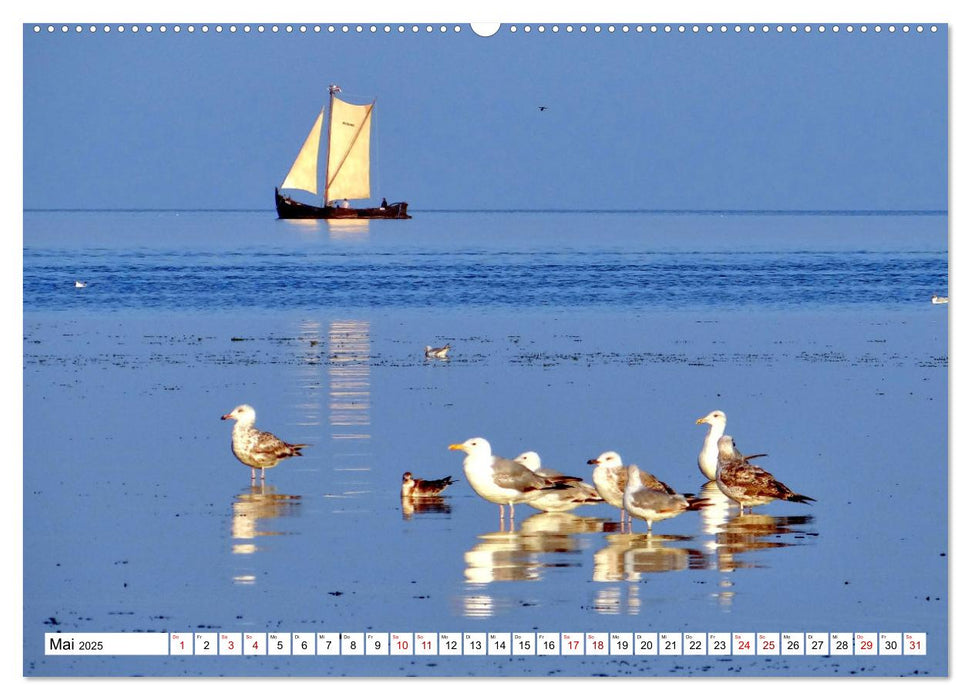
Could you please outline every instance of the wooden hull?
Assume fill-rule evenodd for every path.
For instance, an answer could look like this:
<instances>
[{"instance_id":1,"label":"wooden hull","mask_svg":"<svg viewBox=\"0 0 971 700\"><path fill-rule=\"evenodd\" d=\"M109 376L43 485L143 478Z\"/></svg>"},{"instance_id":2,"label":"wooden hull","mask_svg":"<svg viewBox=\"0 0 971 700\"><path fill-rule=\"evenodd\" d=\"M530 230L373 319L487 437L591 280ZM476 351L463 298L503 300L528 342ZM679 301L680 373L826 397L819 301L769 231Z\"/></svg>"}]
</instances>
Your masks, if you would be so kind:
<instances>
[{"instance_id":1,"label":"wooden hull","mask_svg":"<svg viewBox=\"0 0 971 700\"><path fill-rule=\"evenodd\" d=\"M397 202L389 204L383 208L344 208L327 206L319 207L301 203L283 195L278 190L275 192L276 208L279 219L408 219L412 218L407 212L407 202Z\"/></svg>"}]
</instances>

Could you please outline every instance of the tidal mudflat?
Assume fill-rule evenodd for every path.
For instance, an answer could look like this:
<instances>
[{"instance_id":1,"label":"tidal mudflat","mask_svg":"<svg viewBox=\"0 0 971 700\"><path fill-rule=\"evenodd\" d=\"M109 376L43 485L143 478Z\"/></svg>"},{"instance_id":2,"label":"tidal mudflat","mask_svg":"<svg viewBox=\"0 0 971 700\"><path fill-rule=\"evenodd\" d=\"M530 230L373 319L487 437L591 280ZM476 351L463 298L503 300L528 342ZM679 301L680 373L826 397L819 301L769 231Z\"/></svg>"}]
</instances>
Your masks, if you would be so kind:
<instances>
[{"instance_id":1,"label":"tidal mudflat","mask_svg":"<svg viewBox=\"0 0 971 700\"><path fill-rule=\"evenodd\" d=\"M421 310L64 313L32 310L24 319L24 670L27 675L122 675L495 676L681 675L750 676L943 675L947 673L947 309L927 304L901 309L775 310ZM47 631L516 632L927 632L928 655L919 657L501 657L45 657L41 643ZM773 503L741 517L726 504L656 524L651 539L638 521L631 536L617 531L618 511L606 505L585 506L567 514L546 514L518 505L514 526L498 521L497 508L474 495L449 444L482 435L504 457L536 449L546 466L589 479L587 460L611 448L684 492L706 491L695 461L705 430L694 421L717 407L728 413L728 429L745 453L768 453L759 463L816 504ZM243 401L257 408L257 425L310 448L268 472L265 486L250 484L250 472L229 452L230 428L219 417ZM428 503L402 503L398 489L404 470L426 479L451 475L459 481ZM425 359L422 348L449 342L454 347L448 361Z\"/></svg>"}]
</instances>

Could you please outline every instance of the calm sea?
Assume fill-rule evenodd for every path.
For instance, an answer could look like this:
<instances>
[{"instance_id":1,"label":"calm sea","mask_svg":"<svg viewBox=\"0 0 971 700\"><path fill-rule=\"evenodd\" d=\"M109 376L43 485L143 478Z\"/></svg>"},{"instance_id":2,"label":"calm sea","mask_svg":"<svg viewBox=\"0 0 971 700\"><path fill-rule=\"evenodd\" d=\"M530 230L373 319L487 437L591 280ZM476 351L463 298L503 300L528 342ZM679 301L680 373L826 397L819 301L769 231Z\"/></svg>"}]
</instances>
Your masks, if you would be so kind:
<instances>
[{"instance_id":1,"label":"calm sea","mask_svg":"<svg viewBox=\"0 0 971 700\"><path fill-rule=\"evenodd\" d=\"M544 212L420 212L410 221L286 222L262 212L25 212L24 217L24 671L26 675L575 676L938 676L948 674L948 307L929 300L948 293L947 217L939 214ZM634 634L777 634L780 647L818 633L926 634L927 655L669 655L538 656L495 649L484 656L58 657L43 654L43 633L84 632L468 634L613 634L634 644ZM612 449L683 492L704 493L715 505L628 534L617 530L618 511L602 504L549 515L520 504L513 527L468 487L454 443L485 436L501 456L537 450L545 466L589 479L588 460ZM715 408L728 413L728 430L745 453L769 453L756 461L814 504L772 503L742 516L706 484L695 463L706 430L695 421ZM256 407L258 426L310 447L254 484L229 450L230 425L219 418L244 401ZM421 478L458 478L438 501L402 501L398 489L405 470ZM426 360L422 348L450 342L449 361Z\"/></svg>"},{"instance_id":2,"label":"calm sea","mask_svg":"<svg viewBox=\"0 0 971 700\"><path fill-rule=\"evenodd\" d=\"M265 212L26 212L24 219L24 311L215 310L301 310L327 308L453 308L678 309L799 308L919 305L947 292L947 224L945 215L716 214L459 212L419 213L409 221L335 222L280 221ZM73 293L75 279L89 283L84 294Z\"/></svg>"}]
</instances>

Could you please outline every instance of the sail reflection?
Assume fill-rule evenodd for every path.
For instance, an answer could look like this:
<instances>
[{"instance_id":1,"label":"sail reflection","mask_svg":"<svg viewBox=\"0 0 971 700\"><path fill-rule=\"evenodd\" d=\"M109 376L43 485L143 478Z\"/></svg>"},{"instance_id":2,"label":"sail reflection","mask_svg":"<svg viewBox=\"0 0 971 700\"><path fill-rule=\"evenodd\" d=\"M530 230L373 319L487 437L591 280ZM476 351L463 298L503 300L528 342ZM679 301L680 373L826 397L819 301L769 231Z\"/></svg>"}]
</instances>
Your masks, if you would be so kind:
<instances>
[{"instance_id":1,"label":"sail reflection","mask_svg":"<svg viewBox=\"0 0 971 700\"><path fill-rule=\"evenodd\" d=\"M329 420L332 430L331 437L336 440L370 440L369 426L370 422L370 323L366 321L349 320L331 322L328 335L329 345L329 365L328 372L330 385Z\"/></svg>"},{"instance_id":2,"label":"sail reflection","mask_svg":"<svg viewBox=\"0 0 971 700\"><path fill-rule=\"evenodd\" d=\"M358 497L372 490L369 442L371 438L370 349L370 322L361 320L335 320L328 325L328 371L329 391L328 404L331 441L335 444L332 456L335 471L341 473L340 477L330 482L338 487L340 497Z\"/></svg>"},{"instance_id":3,"label":"sail reflection","mask_svg":"<svg viewBox=\"0 0 971 700\"><path fill-rule=\"evenodd\" d=\"M237 495L234 499L232 506L231 532L233 541L232 550L233 554L252 554L260 550L255 540L260 537L288 534L285 530L268 529L267 522L281 518L293 516L300 503L300 495L278 494L274 485L254 484L246 491Z\"/></svg>"},{"instance_id":4,"label":"sail reflection","mask_svg":"<svg viewBox=\"0 0 971 700\"><path fill-rule=\"evenodd\" d=\"M299 322L298 335L300 345L298 353L299 364L297 369L299 397L296 407L302 414L298 424L306 426L321 426L323 418L323 413L321 377L324 348L321 343L322 325L319 321L306 319Z\"/></svg>"}]
</instances>

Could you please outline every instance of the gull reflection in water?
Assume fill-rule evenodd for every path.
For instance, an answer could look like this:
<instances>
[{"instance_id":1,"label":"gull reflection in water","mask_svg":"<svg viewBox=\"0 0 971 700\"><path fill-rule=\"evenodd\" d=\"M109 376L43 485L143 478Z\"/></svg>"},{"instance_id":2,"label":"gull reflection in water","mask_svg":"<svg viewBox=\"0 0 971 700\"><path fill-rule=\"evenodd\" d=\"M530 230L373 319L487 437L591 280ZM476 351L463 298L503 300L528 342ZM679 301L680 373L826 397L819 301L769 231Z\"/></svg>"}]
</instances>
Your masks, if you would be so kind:
<instances>
[{"instance_id":1,"label":"gull reflection in water","mask_svg":"<svg viewBox=\"0 0 971 700\"><path fill-rule=\"evenodd\" d=\"M233 554L250 555L260 550L255 541L259 537L287 534L286 531L269 529L266 523L271 520L294 515L300 503L300 495L278 494L274 485L254 484L246 491L237 495L232 503L232 513L231 530L233 542L232 547ZM251 583L255 581L255 577L251 575L242 575L234 577L236 583Z\"/></svg>"},{"instance_id":2,"label":"gull reflection in water","mask_svg":"<svg viewBox=\"0 0 971 700\"><path fill-rule=\"evenodd\" d=\"M756 551L786 547L802 544L806 537L814 536L818 534L807 528L814 520L812 516L775 516L759 513L738 514L722 526L716 536L718 568L722 571L731 571L742 568L756 568L763 565L742 559L741 555Z\"/></svg>"},{"instance_id":3,"label":"gull reflection in water","mask_svg":"<svg viewBox=\"0 0 971 700\"><path fill-rule=\"evenodd\" d=\"M582 517L569 513L539 513L528 518L521 523L519 531L500 531L479 535L479 542L465 554L465 578L470 583L490 583L500 581L518 581L539 580L543 569L548 568L579 565L579 561L568 562L559 557L550 557L545 555L578 553L581 549L581 541L575 535L602 531L603 519Z\"/></svg>"},{"instance_id":4,"label":"gull reflection in water","mask_svg":"<svg viewBox=\"0 0 971 700\"><path fill-rule=\"evenodd\" d=\"M606 535L607 545L593 554L593 580L601 582L616 581L640 581L643 574L706 568L707 557L701 549L677 545L693 541L692 537L675 535L621 534Z\"/></svg>"},{"instance_id":5,"label":"gull reflection in water","mask_svg":"<svg viewBox=\"0 0 971 700\"><path fill-rule=\"evenodd\" d=\"M433 496L417 497L405 496L401 498L402 515L403 519L408 520L415 514L424 514L428 513L443 514L451 514L451 506L445 498L440 496Z\"/></svg>"},{"instance_id":6,"label":"gull reflection in water","mask_svg":"<svg viewBox=\"0 0 971 700\"><path fill-rule=\"evenodd\" d=\"M816 536L816 532L807 528L813 521L813 516L784 516L778 517L760 513L738 514L722 526L715 539L717 568L725 575L719 583L722 590L715 594L720 605L727 607L732 604L734 595L732 589L734 583L729 575L737 569L754 568L765 566L760 563L747 560L742 556L752 552L804 544L806 538Z\"/></svg>"}]
</instances>

